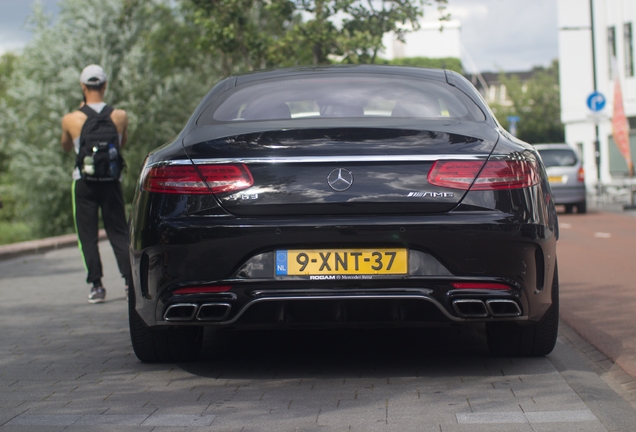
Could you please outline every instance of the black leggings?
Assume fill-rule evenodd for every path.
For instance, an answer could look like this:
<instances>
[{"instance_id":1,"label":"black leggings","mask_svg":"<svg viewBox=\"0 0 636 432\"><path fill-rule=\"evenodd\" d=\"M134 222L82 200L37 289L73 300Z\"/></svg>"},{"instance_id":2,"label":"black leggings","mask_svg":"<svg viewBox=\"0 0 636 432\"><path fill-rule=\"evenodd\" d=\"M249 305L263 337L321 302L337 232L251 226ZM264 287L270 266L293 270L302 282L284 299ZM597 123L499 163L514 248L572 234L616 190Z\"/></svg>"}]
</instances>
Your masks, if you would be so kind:
<instances>
[{"instance_id":1,"label":"black leggings","mask_svg":"<svg viewBox=\"0 0 636 432\"><path fill-rule=\"evenodd\" d=\"M97 182L80 179L73 182L73 202L74 218L79 241L79 245L87 272L87 282L92 283L100 280L103 276L102 265L98 245L99 215L99 209L101 209L104 226L114 252L121 276L126 279L126 284L130 279L131 269L127 245L128 233L122 189L120 181Z\"/></svg>"}]
</instances>

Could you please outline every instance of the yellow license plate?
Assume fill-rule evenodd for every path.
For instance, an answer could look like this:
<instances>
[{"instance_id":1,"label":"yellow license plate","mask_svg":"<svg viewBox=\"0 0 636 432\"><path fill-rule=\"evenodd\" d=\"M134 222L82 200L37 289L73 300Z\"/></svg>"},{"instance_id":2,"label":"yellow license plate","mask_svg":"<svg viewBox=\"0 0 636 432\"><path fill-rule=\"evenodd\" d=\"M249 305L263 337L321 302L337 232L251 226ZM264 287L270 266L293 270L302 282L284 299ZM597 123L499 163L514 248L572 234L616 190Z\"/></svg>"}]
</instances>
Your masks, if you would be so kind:
<instances>
[{"instance_id":1,"label":"yellow license plate","mask_svg":"<svg viewBox=\"0 0 636 432\"><path fill-rule=\"evenodd\" d=\"M549 176L548 179L549 183L563 183L563 177L561 176Z\"/></svg>"},{"instance_id":2,"label":"yellow license plate","mask_svg":"<svg viewBox=\"0 0 636 432\"><path fill-rule=\"evenodd\" d=\"M340 249L282 250L276 251L276 276L344 275L396 275L408 273L408 249L380 248L378 249Z\"/></svg>"}]
</instances>

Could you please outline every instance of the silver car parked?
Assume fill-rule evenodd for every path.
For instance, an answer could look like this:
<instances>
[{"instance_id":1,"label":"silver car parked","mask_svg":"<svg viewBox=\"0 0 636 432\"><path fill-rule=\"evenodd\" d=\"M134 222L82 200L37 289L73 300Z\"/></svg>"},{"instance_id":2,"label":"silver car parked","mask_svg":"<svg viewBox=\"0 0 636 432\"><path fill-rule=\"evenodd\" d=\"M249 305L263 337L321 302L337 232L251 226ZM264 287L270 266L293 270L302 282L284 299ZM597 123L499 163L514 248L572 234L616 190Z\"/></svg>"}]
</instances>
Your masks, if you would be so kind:
<instances>
[{"instance_id":1,"label":"silver car parked","mask_svg":"<svg viewBox=\"0 0 636 432\"><path fill-rule=\"evenodd\" d=\"M578 213L587 213L586 189L584 179L584 171L580 157L577 151L569 145L564 143L552 143L548 144L536 144L534 145L540 154L546 169L556 205L565 205L565 213L572 213L575 206Z\"/></svg>"}]
</instances>

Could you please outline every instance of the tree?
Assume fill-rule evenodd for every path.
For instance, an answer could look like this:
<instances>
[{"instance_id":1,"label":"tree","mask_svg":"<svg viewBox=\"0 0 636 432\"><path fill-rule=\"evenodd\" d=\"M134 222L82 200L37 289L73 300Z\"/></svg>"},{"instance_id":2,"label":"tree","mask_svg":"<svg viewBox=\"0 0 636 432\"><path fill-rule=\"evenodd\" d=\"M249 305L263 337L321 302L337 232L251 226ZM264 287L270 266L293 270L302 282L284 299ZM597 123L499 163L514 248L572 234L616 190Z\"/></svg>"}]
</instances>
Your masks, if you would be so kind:
<instances>
[{"instance_id":1,"label":"tree","mask_svg":"<svg viewBox=\"0 0 636 432\"><path fill-rule=\"evenodd\" d=\"M8 170L15 197L29 197L16 201L18 217L31 225L36 235L54 235L70 232L73 228L70 176L75 163L75 155L63 153L60 146L60 122L64 114L77 108L81 98L78 74L88 64L97 63L103 66L110 77L106 99L111 105L128 110L130 121L129 143L123 154L129 166L124 179L125 201L131 201L141 163L146 154L175 135L183 125L202 96L219 77L214 64L201 58L198 68L192 68L190 64L157 68L157 53L151 49L157 33L166 28L182 30L183 21L173 11L168 0L62 0L56 22L52 25L40 6L35 9L33 19L35 36L21 55L9 80L6 96L0 102L3 114L0 118L1 151L9 155Z\"/></svg>"},{"instance_id":2,"label":"tree","mask_svg":"<svg viewBox=\"0 0 636 432\"><path fill-rule=\"evenodd\" d=\"M422 17L424 6L436 3L442 12L448 0L226 0L182 0L181 4L186 16L197 26L205 30L198 39L199 49L217 51L223 63L223 71L227 74L234 71L258 68L298 65L324 65L337 61L345 63L376 63L378 52L382 49L382 36L388 32L394 32L401 41L409 29L415 30L419 28L418 20ZM443 19L449 18L442 14Z\"/></svg>"},{"instance_id":3,"label":"tree","mask_svg":"<svg viewBox=\"0 0 636 432\"><path fill-rule=\"evenodd\" d=\"M14 204L12 199L10 201L7 193L10 189L10 183L7 177L7 173L9 165L9 153L5 140L0 134L0 223L4 222L8 222L12 220L14 216ZM0 57L0 111L4 112L6 92L7 90L7 84L13 72L18 56L13 53L6 53Z\"/></svg>"},{"instance_id":4,"label":"tree","mask_svg":"<svg viewBox=\"0 0 636 432\"><path fill-rule=\"evenodd\" d=\"M16 66L18 59L17 55L10 52L0 56L0 107L2 107L3 102L6 103L6 96L9 80ZM9 158L7 146L2 136L0 136L0 176L7 171Z\"/></svg>"},{"instance_id":5,"label":"tree","mask_svg":"<svg viewBox=\"0 0 636 432\"><path fill-rule=\"evenodd\" d=\"M564 142L565 137L563 124L560 119L560 97L558 77L558 62L556 59L549 68L540 67L534 68L532 77L526 82L522 83L518 76L513 74L509 76L503 73L500 74L500 80L506 87L507 93L513 105L509 107L499 104L493 104L492 108L504 127L509 128L508 116L518 116L517 137L522 140L531 143Z\"/></svg>"},{"instance_id":6,"label":"tree","mask_svg":"<svg viewBox=\"0 0 636 432\"><path fill-rule=\"evenodd\" d=\"M9 52L0 56L0 100L6 95L7 83L15 67L18 60L18 55L14 53Z\"/></svg>"},{"instance_id":7,"label":"tree","mask_svg":"<svg viewBox=\"0 0 636 432\"><path fill-rule=\"evenodd\" d=\"M275 48L293 23L299 21L300 17L294 15L295 6L292 0L181 0L181 9L184 19L200 32L194 39L198 51L219 56L223 75L229 75L240 70L248 70L276 66L283 58L276 53Z\"/></svg>"},{"instance_id":8,"label":"tree","mask_svg":"<svg viewBox=\"0 0 636 432\"><path fill-rule=\"evenodd\" d=\"M382 38L385 33L394 32L402 42L407 31L419 29L419 19L424 15L424 6L437 3L440 10L444 9L448 0L297 0L298 10L311 18L295 26L292 31L301 46L310 48L313 65L330 64L333 58L339 58L344 63L376 63L378 51L383 48ZM442 19L448 19L447 15L442 15Z\"/></svg>"}]
</instances>

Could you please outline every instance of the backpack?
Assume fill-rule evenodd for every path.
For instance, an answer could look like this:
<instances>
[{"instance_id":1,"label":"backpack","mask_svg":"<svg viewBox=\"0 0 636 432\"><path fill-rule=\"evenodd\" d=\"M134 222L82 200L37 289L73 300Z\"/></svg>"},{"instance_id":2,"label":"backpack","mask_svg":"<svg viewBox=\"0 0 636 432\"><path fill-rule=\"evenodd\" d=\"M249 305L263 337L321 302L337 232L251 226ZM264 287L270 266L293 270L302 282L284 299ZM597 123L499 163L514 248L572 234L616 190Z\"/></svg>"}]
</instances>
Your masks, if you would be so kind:
<instances>
[{"instance_id":1,"label":"backpack","mask_svg":"<svg viewBox=\"0 0 636 432\"><path fill-rule=\"evenodd\" d=\"M83 179L91 181L113 181L118 180L125 166L119 144L119 135L117 129L110 116L114 108L106 105L99 114L89 107L85 105L79 109L88 116L81 130L79 148L76 163Z\"/></svg>"}]
</instances>

